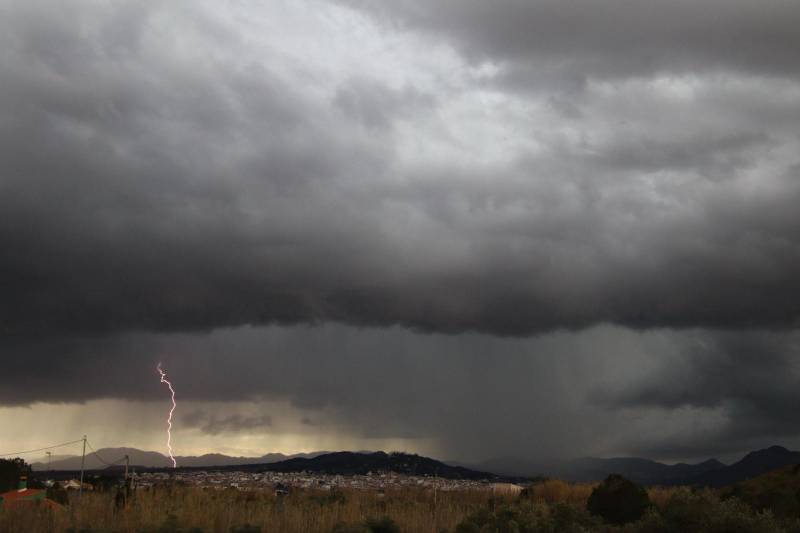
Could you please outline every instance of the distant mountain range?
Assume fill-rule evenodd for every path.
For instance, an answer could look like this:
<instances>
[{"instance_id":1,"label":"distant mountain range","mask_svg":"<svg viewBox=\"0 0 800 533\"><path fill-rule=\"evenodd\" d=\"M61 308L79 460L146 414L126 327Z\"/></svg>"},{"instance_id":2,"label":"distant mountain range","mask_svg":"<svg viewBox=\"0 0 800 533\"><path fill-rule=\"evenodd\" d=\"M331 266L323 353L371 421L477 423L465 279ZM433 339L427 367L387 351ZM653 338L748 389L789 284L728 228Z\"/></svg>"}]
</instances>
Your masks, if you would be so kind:
<instances>
[{"instance_id":1,"label":"distant mountain range","mask_svg":"<svg viewBox=\"0 0 800 533\"><path fill-rule=\"evenodd\" d=\"M477 466L443 462L421 456L402 453L366 452L318 452L289 455L272 453L257 457L235 457L219 454L176 457L180 468L214 468L280 472L303 471L345 475L362 474L372 471L387 471L418 475L437 475L444 478L460 479L527 478L543 476L574 481L597 481L614 472L640 483L654 485L693 485L719 487L737 483L785 466L800 464L800 452L791 451L781 446L772 447L748 453L738 462L728 465L714 459L694 464L681 463L670 465L642 458L585 458L539 465L508 460L488 461ZM163 454L130 448L104 448L86 456L86 470L100 470L128 455L132 466L157 469L171 467L171 461ZM50 469L63 471L80 469L80 456L61 457L51 460ZM46 462L36 462L32 465L35 471L47 470Z\"/></svg>"},{"instance_id":2,"label":"distant mountain range","mask_svg":"<svg viewBox=\"0 0 800 533\"><path fill-rule=\"evenodd\" d=\"M725 486L741 482L780 468L800 464L800 452L792 451L780 446L774 446L749 453L739 461L731 465L721 469L710 471L691 477L685 478L681 484L687 484L717 487Z\"/></svg>"},{"instance_id":3,"label":"distant mountain range","mask_svg":"<svg viewBox=\"0 0 800 533\"><path fill-rule=\"evenodd\" d=\"M768 448L747 453L739 462L727 465L715 459L711 459L695 464L681 463L670 465L643 458L584 458L560 462L554 462L543 465L506 460L488 461L474 467L503 474L511 474L531 476L540 475L572 481L598 481L613 473L620 474L636 482L651 485L691 485L719 487L736 483L784 466L800 464L800 452L791 451L781 446L773 446Z\"/></svg>"},{"instance_id":4,"label":"distant mountain range","mask_svg":"<svg viewBox=\"0 0 800 533\"><path fill-rule=\"evenodd\" d=\"M87 452L85 460L85 469L90 470L98 470L106 468L108 463L121 464L121 459L127 454L130 459L130 465L149 468L167 468L173 464L167 456L157 452L121 447L123 448L102 448L93 453ZM286 455L279 453L271 453L256 457L237 457L220 454L206 454L198 456L176 456L177 464L182 467L206 467L217 466L221 467L239 465L273 463L289 459L314 457L330 452L321 451L317 452ZM58 471L73 470L79 470L81 466L81 456L53 456L49 464L49 469ZM34 471L48 471L48 463L44 461L38 461L31 464Z\"/></svg>"},{"instance_id":5,"label":"distant mountain range","mask_svg":"<svg viewBox=\"0 0 800 533\"><path fill-rule=\"evenodd\" d=\"M520 463L513 460L498 460L481 463L475 467L505 474L515 473L519 475L533 476L537 475L575 482L585 482L602 480L612 473L620 474L639 483L648 484L667 484L672 480L679 480L700 475L726 467L724 463L714 459L695 464L678 463L670 465L648 459L632 457L610 458L601 458L588 457L564 461L555 461L543 464Z\"/></svg>"}]
</instances>

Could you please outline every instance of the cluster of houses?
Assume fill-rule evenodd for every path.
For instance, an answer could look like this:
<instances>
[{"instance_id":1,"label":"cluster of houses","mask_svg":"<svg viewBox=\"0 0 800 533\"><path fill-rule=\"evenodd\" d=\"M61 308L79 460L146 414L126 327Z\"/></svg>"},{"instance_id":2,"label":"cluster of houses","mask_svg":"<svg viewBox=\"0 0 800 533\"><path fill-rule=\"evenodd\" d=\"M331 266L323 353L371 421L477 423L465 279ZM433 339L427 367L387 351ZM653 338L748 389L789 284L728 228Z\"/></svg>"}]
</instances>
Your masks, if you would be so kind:
<instances>
[{"instance_id":1,"label":"cluster of houses","mask_svg":"<svg viewBox=\"0 0 800 533\"><path fill-rule=\"evenodd\" d=\"M521 486L504 483L494 483L483 480L461 480L399 474L392 472L371 472L366 475L335 475L305 472L288 473L274 472L208 471L179 471L177 472L155 472L134 474L133 484L137 488L143 488L177 483L204 488L214 488L221 489L230 488L242 490L272 489L279 493L292 489L307 489L328 490L341 489L380 490L410 488L425 488L443 491L470 490L480 490L510 492L518 492L522 490Z\"/></svg>"},{"instance_id":2,"label":"cluster of houses","mask_svg":"<svg viewBox=\"0 0 800 533\"><path fill-rule=\"evenodd\" d=\"M155 472L133 473L128 481L127 488L135 490L177 484L213 489L258 490L274 490L278 496L296 489L311 489L327 491L341 489L372 490L382 493L387 490L406 489L413 488L446 491L480 490L501 493L517 493L522 490L522 486L506 483L495 483L485 480L460 480L407 475L390 472L371 472L366 475L334 475L304 472L288 473L272 472L210 471L179 471L175 472ZM23 476L17 489L0 494L0 509L31 505L43 505L60 510L61 504L47 497L47 489L27 488L27 479ZM73 491L81 489L81 482L76 479L63 481L46 481L44 486ZM84 492L95 489L90 483L83 483Z\"/></svg>"}]
</instances>

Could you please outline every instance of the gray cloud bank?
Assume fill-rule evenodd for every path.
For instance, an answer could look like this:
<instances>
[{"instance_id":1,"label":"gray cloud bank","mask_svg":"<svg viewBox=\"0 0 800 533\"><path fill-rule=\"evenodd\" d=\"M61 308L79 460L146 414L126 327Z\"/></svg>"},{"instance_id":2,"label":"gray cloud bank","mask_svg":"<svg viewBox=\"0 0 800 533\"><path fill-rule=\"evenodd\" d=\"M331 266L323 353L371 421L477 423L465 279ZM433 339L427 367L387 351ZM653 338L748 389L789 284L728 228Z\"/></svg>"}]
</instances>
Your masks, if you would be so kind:
<instances>
[{"instance_id":1,"label":"gray cloud bank","mask_svg":"<svg viewBox=\"0 0 800 533\"><path fill-rule=\"evenodd\" d=\"M197 410L189 413L181 418L181 423L188 427L198 428L204 433L212 435L217 435L225 433L233 433L246 431L259 430L272 426L272 419L269 415L251 416L245 416L238 414L229 415L221 418Z\"/></svg>"},{"instance_id":2,"label":"gray cloud bank","mask_svg":"<svg viewBox=\"0 0 800 533\"><path fill-rule=\"evenodd\" d=\"M401 328L360 328L330 325L220 330L210 334L136 334L79 341L44 340L34 346L2 346L4 353L15 353L0 376L0 404L23 405L38 401L73 402L112 397L133 401L168 402L155 370L156 361L163 361L179 399L178 429L195 428L206 434L280 434L288 429L285 412L260 410L258 402L288 402L297 414L296 426L305 417L321 424L312 429L365 439L422 439L434 442L442 457L481 459L508 456L536 459L588 455L641 455L669 459L693 459L715 454L723 456L777 443L800 446L800 441L792 410L799 397L798 334L767 332L731 333L697 330L640 332L605 325L575 333L554 333L531 338L502 338L478 334L417 334ZM237 412L235 405L252 402L252 408ZM210 408L192 408L194 401L207 403ZM130 403L131 417L141 408Z\"/></svg>"},{"instance_id":3,"label":"gray cloud bank","mask_svg":"<svg viewBox=\"0 0 800 533\"><path fill-rule=\"evenodd\" d=\"M710 70L752 72L769 76L796 76L800 68L792 52L800 43L794 24L798 14L798 5L788 0L771 0L765 3L755 3L745 0L679 0L667 2L628 2L624 0L577 1L540 0L529 2L506 0L488 3L477 0L447 0L436 2L420 0L378 1L342 0L346 4L360 8L402 28L424 31L449 40L473 61L500 61L513 73L527 72L530 78L560 74L562 79L585 80L591 77L618 78L653 75L660 72L699 73Z\"/></svg>"},{"instance_id":4,"label":"gray cloud bank","mask_svg":"<svg viewBox=\"0 0 800 533\"><path fill-rule=\"evenodd\" d=\"M437 438L454 454L609 452L701 455L699 446L724 453L795 436L787 406L796 404L796 331L800 310L800 90L797 55L800 6L793 2L685 1L663 2L274 2L245 6L208 2L96 3L0 2L0 354L0 404L162 397L150 368L163 357L187 398L213 401L282 398L350 432L379 437ZM189 422L206 433L269 427L269 416L196 414Z\"/></svg>"},{"instance_id":5,"label":"gray cloud bank","mask_svg":"<svg viewBox=\"0 0 800 533\"><path fill-rule=\"evenodd\" d=\"M635 327L794 327L800 311L797 130L800 93L794 80L797 33L788 29L797 7L779 1L770 9L729 2L660 3L658 7L607 2L476 3L390 3L397 36L424 50L429 40L453 43L467 61L445 53L441 64L411 55L385 75L366 59L362 73L347 66L356 44L348 41L336 57L315 49L286 51L256 40L251 28L226 7L81 3L69 8L41 2L6 2L2 19L0 111L0 278L3 288L0 323L8 334L190 330L247 324L337 321L357 325L400 325L425 331L473 331L517 335L610 322ZM521 95L502 81L514 69L530 69L533 91ZM581 88L569 86L548 65L583 73ZM318 6L368 25L358 12L322 3ZM313 40L317 17L296 23ZM478 59L499 65L485 72L473 65Z\"/></svg>"}]
</instances>

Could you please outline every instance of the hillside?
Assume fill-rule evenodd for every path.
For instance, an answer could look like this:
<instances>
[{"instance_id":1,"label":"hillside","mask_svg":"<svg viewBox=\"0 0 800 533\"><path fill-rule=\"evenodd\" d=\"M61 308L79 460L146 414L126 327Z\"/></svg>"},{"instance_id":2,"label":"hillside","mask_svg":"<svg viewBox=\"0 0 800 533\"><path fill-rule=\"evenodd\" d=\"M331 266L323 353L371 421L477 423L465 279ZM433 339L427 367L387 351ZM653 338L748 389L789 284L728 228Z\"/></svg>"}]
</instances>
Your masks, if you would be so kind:
<instances>
[{"instance_id":1,"label":"hillside","mask_svg":"<svg viewBox=\"0 0 800 533\"><path fill-rule=\"evenodd\" d=\"M371 453L337 452L322 455L312 458L295 458L266 465L260 465L259 470L281 472L290 472L303 471L328 474L355 475L363 475L369 472L393 472L402 474L422 476L435 476L451 479L495 479L499 477L487 472L479 471L460 466L455 466L422 456L403 453L393 453L377 452Z\"/></svg>"},{"instance_id":2,"label":"hillside","mask_svg":"<svg viewBox=\"0 0 800 533\"><path fill-rule=\"evenodd\" d=\"M734 496L749 504L756 510L770 509L776 515L782 517L795 517L800 516L800 465L788 465L735 484L722 490L723 497Z\"/></svg>"}]
</instances>

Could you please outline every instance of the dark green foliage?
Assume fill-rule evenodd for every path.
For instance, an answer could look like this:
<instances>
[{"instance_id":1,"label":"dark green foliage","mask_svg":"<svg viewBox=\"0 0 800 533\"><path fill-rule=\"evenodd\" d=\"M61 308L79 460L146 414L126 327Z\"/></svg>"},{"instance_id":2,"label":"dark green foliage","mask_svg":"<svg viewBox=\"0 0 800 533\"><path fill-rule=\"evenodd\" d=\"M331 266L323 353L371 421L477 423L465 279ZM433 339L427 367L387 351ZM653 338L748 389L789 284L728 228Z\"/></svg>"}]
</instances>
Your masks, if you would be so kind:
<instances>
[{"instance_id":1,"label":"dark green foliage","mask_svg":"<svg viewBox=\"0 0 800 533\"><path fill-rule=\"evenodd\" d=\"M30 477L31 469L21 458L16 458L10 460L0 459L0 492L4 492L18 488L20 477L23 475Z\"/></svg>"},{"instance_id":2,"label":"dark green foliage","mask_svg":"<svg viewBox=\"0 0 800 533\"><path fill-rule=\"evenodd\" d=\"M787 520L800 520L800 465L794 465L777 469L721 490L720 493L723 499L735 498L744 502L757 511L770 510L776 517Z\"/></svg>"},{"instance_id":3,"label":"dark green foliage","mask_svg":"<svg viewBox=\"0 0 800 533\"><path fill-rule=\"evenodd\" d=\"M478 525L471 521L464 521L457 525L456 529L455 529L454 533L481 533L481 529Z\"/></svg>"},{"instance_id":4,"label":"dark green foliage","mask_svg":"<svg viewBox=\"0 0 800 533\"><path fill-rule=\"evenodd\" d=\"M693 491L686 489L678 492L672 496L661 513L649 513L638 526L637 531L659 533L764 533L785 531L770 512L754 512L749 506L735 498L721 499L709 491Z\"/></svg>"},{"instance_id":5,"label":"dark green foliage","mask_svg":"<svg viewBox=\"0 0 800 533\"><path fill-rule=\"evenodd\" d=\"M762 510L767 509L771 510L774 515L781 517L796 517L800 516L800 494L796 491L789 487L773 487L766 490L755 498L753 503L755 508Z\"/></svg>"},{"instance_id":6,"label":"dark green foliage","mask_svg":"<svg viewBox=\"0 0 800 533\"><path fill-rule=\"evenodd\" d=\"M46 488L46 497L62 505L68 505L69 501L67 491L63 487L57 486Z\"/></svg>"},{"instance_id":7,"label":"dark green foliage","mask_svg":"<svg viewBox=\"0 0 800 533\"><path fill-rule=\"evenodd\" d=\"M400 533L400 530L396 523L389 517L385 517L380 519L370 519L366 520L365 524L370 533Z\"/></svg>"},{"instance_id":8,"label":"dark green foliage","mask_svg":"<svg viewBox=\"0 0 800 533\"><path fill-rule=\"evenodd\" d=\"M400 533L400 529L394 521L388 517L378 519L367 519L364 523L358 524L348 524L342 523L338 524L333 528L332 533Z\"/></svg>"},{"instance_id":9,"label":"dark green foliage","mask_svg":"<svg viewBox=\"0 0 800 533\"><path fill-rule=\"evenodd\" d=\"M598 519L594 518L583 509L566 504L558 504L551 507L541 504L533 504L529 502L525 502L514 505L507 505L499 506L494 510L486 508L473 513L456 527L455 533L583 533L587 531L594 531L601 526Z\"/></svg>"},{"instance_id":10,"label":"dark green foliage","mask_svg":"<svg viewBox=\"0 0 800 533\"><path fill-rule=\"evenodd\" d=\"M617 474L611 474L601 484L594 489L589 498L587 508L590 513L600 517L608 523L621 525L639 520L651 505L647 492L643 487Z\"/></svg>"}]
</instances>

